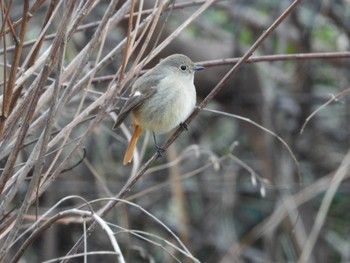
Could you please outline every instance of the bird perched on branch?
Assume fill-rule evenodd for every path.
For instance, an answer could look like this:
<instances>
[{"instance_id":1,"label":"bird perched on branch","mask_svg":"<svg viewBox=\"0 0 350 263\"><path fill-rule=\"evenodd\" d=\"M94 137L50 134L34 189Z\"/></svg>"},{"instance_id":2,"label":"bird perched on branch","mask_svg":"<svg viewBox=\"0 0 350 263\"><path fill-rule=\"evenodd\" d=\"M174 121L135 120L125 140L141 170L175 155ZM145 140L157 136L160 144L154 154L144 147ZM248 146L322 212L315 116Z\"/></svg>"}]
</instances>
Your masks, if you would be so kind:
<instances>
[{"instance_id":1,"label":"bird perched on branch","mask_svg":"<svg viewBox=\"0 0 350 263\"><path fill-rule=\"evenodd\" d=\"M204 67L195 65L187 56L180 54L174 54L160 61L157 65L135 81L132 87L130 96L121 110L112 129L117 129L129 114L131 112L134 131L124 156L123 164L131 163L134 151L138 140L143 130L149 130L153 132L154 141L155 139L154 133L166 133L181 124L186 130L187 126L184 122L194 108L196 101L196 92L194 84L194 72L204 69ZM160 153L162 149L156 144L157 152Z\"/></svg>"}]
</instances>

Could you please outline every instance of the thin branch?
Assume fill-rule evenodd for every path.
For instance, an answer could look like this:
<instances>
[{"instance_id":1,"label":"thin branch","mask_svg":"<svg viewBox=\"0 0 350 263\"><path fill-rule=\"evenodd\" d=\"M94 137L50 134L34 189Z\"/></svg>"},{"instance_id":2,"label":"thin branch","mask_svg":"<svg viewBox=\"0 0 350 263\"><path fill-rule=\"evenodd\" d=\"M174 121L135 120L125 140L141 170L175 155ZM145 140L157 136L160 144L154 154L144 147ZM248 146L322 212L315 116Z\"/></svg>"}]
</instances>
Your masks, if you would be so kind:
<instances>
[{"instance_id":1,"label":"thin branch","mask_svg":"<svg viewBox=\"0 0 350 263\"><path fill-rule=\"evenodd\" d=\"M118 81L120 84L123 78L123 75L131 53L130 51L132 47L133 43L132 44L131 34L133 26L133 17L134 16L130 15L128 23L127 33L125 50L122 62L121 67L119 71ZM129 13L132 14L134 13L134 10L136 2L135 0L131 0L130 10Z\"/></svg>"},{"instance_id":2,"label":"thin branch","mask_svg":"<svg viewBox=\"0 0 350 263\"><path fill-rule=\"evenodd\" d=\"M3 35L5 31L5 33L12 32L13 34L15 28L21 24L23 20L23 18L22 16L19 20L11 24L7 30L3 31L1 31L0 35ZM29 12L32 14L46 1L44 0L37 0L33 5Z\"/></svg>"},{"instance_id":3,"label":"thin branch","mask_svg":"<svg viewBox=\"0 0 350 263\"><path fill-rule=\"evenodd\" d=\"M284 61L307 60L327 60L336 59L337 63L339 60L337 59L343 59L350 58L350 52L321 52L319 53L300 53L292 54L270 55L254 56L247 59L244 63L256 63L267 62ZM196 62L196 64L204 66L206 68L222 66L232 65L237 63L242 57L237 57L235 58L227 58ZM92 83L97 83L110 82L116 75L106 75L104 76L99 76L92 79ZM141 70L140 75L144 74L149 70Z\"/></svg>"},{"instance_id":4,"label":"thin branch","mask_svg":"<svg viewBox=\"0 0 350 263\"><path fill-rule=\"evenodd\" d=\"M334 101L336 101L342 97L343 97L349 94L350 92L350 88L348 88L335 95L314 111L307 117L300 131L300 135L301 134L303 133L305 128L308 123L317 113L330 104Z\"/></svg>"},{"instance_id":5,"label":"thin branch","mask_svg":"<svg viewBox=\"0 0 350 263\"><path fill-rule=\"evenodd\" d=\"M11 111L11 106L15 102L12 102L15 83L18 66L22 54L24 38L27 30L29 19L30 17L28 12L29 6L29 0L25 0L23 6L23 12L22 16L24 21L21 28L19 38L15 37L14 39L16 39L15 50L9 76L6 87L6 89L4 85L4 98L2 110L2 117L0 120L0 138L2 137L3 131L4 123Z\"/></svg>"},{"instance_id":6,"label":"thin branch","mask_svg":"<svg viewBox=\"0 0 350 263\"><path fill-rule=\"evenodd\" d=\"M80 13L80 14L73 24L71 32L76 33L97 27L102 21L93 22L78 26L73 26L79 24L85 17L89 12L93 4L97 3L95 0L91 0L85 4ZM196 1L190 1L183 3L177 3L170 7L172 9L183 9L187 7L198 5L202 4L208 0L198 0ZM134 12L132 16L149 15L153 13L154 9L147 9L140 12ZM37 40L30 40L23 43L23 47L27 47L34 44ZM45 41L55 38L55 33L44 36ZM15 46L10 46L6 49L9 53L15 49ZM22 19L14 23L14 27L20 25ZM121 19L128 19L130 15L126 13ZM37 8L33 6L29 13L35 12ZM40 2L40 6L45 0L37 0L37 3ZM0 55L4 53L5 51L4 49L0 49ZM112 24L117 24L116 22ZM168 9L164 10L165 11Z\"/></svg>"},{"instance_id":7,"label":"thin branch","mask_svg":"<svg viewBox=\"0 0 350 263\"><path fill-rule=\"evenodd\" d=\"M107 234L115 251L118 258L118 262L125 263L125 260L122 254L119 246L114 236L112 231L104 221L97 214L90 211L85 211L74 209L64 211L57 214L46 221L39 227L29 236L18 250L14 257L13 257L11 262L18 262L24 253L28 248L39 236L56 222L60 219L70 216L79 216L84 218L87 217L92 217L96 223L100 225Z\"/></svg>"},{"instance_id":8,"label":"thin branch","mask_svg":"<svg viewBox=\"0 0 350 263\"><path fill-rule=\"evenodd\" d=\"M345 52L328 52L308 53L286 54L275 55L255 56L249 58L244 62L247 63L269 62L278 61L287 61L304 60L327 59L343 59L350 58L350 52L343 51ZM207 67L212 67L228 65L234 64L238 62L242 58L238 57L239 58L227 58L207 61L197 62L200 65Z\"/></svg>"},{"instance_id":9,"label":"thin branch","mask_svg":"<svg viewBox=\"0 0 350 263\"><path fill-rule=\"evenodd\" d=\"M144 59L139 65L139 67L140 67L149 62L156 56L178 36L184 29L188 27L188 25L192 23L193 21L218 0L208 0L186 20L172 32L172 34L168 36L165 40L154 49L151 54Z\"/></svg>"},{"instance_id":10,"label":"thin branch","mask_svg":"<svg viewBox=\"0 0 350 263\"><path fill-rule=\"evenodd\" d=\"M287 150L291 156L296 166L298 175L299 175L299 180L301 183L301 172L299 163L295 155L292 150L289 146L286 141L285 141L279 136L274 132L255 122L248 118L233 114L215 110L212 109L202 108L203 111L205 111L220 114L226 116L235 118L243 121L253 125L258 128L274 137L283 144L283 145Z\"/></svg>"},{"instance_id":11,"label":"thin branch","mask_svg":"<svg viewBox=\"0 0 350 263\"><path fill-rule=\"evenodd\" d=\"M103 255L116 255L116 256L120 255L113 251L102 251L98 250L100 251L91 251L87 252L77 253L73 255L67 256L58 257L53 259L43 261L40 263L52 263L57 262L61 260L67 260L79 258L81 257L84 258L83 261L78 261L81 262L89 262L85 260L88 257L86 256Z\"/></svg>"},{"instance_id":12,"label":"thin branch","mask_svg":"<svg viewBox=\"0 0 350 263\"><path fill-rule=\"evenodd\" d=\"M285 217L287 217L290 212L288 207L285 205L292 202L294 207L300 206L318 196L323 192L328 190L331 183L335 181L335 174L337 171L329 174L323 177L312 184L306 187L295 194L287 197L287 199L282 202L276 207L271 215L265 219L259 224L255 226L245 235L239 241L232 245L226 256L220 262L228 262L229 259L236 258L241 254L242 254L245 248L252 244L261 237L269 233L279 227ZM343 179L349 178L350 174L348 172ZM346 158L350 155L348 154Z\"/></svg>"},{"instance_id":13,"label":"thin branch","mask_svg":"<svg viewBox=\"0 0 350 263\"><path fill-rule=\"evenodd\" d=\"M57 61L59 57L57 54L62 47L62 43L65 43L65 32L69 22L75 4L72 0L67 6L66 13L66 19L63 19L54 42L47 62L38 81L37 87L29 106L27 114L25 117L24 124L21 130L20 135L16 143L15 150L9 155L12 157L11 162L7 162L4 170L2 176L5 180L1 182L0 192L2 192L6 182L11 174L21 146L22 145L36 108L36 106L40 96L40 92L44 85L47 78ZM24 200L16 218L16 224L8 236L5 244L11 243L15 237L23 219L23 216L26 212L30 204L31 197L40 178L40 172L42 168L42 162L36 164L33 176ZM41 146L39 157L43 160L46 146L45 144ZM47 140L50 134L50 129L47 129L42 135L43 139ZM7 252L8 247L5 245L5 250L1 251L0 257L2 261Z\"/></svg>"},{"instance_id":14,"label":"thin branch","mask_svg":"<svg viewBox=\"0 0 350 263\"><path fill-rule=\"evenodd\" d=\"M301 255L297 263L306 263L309 259L312 251L316 243L317 239L324 224L330 208L331 203L333 200L338 188L339 188L341 182L345 179L349 172L350 168L350 150L342 161L331 182L325 194L320 207L317 214L310 234L304 247Z\"/></svg>"}]
</instances>

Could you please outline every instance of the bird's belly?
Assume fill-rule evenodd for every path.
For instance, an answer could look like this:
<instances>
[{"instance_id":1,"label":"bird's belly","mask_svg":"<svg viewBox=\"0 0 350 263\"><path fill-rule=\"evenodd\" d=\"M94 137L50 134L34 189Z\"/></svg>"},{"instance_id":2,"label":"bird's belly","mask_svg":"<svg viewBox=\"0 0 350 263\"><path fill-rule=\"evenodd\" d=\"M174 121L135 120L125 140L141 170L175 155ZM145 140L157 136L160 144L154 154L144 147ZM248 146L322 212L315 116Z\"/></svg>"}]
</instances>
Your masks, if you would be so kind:
<instances>
[{"instance_id":1,"label":"bird's belly","mask_svg":"<svg viewBox=\"0 0 350 263\"><path fill-rule=\"evenodd\" d=\"M182 122L185 121L192 111L195 105L196 99L195 89L192 90L194 91L188 90L185 93L184 90L180 90L177 92L173 92L170 97L168 93L166 97L161 97L159 93L155 95L133 112L134 117L139 125L141 125L144 129L149 130L160 133L165 133L171 130L177 126Z\"/></svg>"}]
</instances>

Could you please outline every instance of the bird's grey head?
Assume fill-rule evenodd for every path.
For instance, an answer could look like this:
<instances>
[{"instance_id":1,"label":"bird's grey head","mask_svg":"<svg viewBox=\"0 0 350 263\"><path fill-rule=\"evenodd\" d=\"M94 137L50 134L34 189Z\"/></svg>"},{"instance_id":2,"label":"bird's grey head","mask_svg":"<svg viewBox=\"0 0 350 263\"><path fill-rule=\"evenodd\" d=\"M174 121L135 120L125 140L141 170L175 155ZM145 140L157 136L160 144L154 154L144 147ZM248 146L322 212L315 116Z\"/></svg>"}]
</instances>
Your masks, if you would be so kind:
<instances>
[{"instance_id":1,"label":"bird's grey head","mask_svg":"<svg viewBox=\"0 0 350 263\"><path fill-rule=\"evenodd\" d=\"M205 68L194 64L191 59L186 56L182 54L174 54L170 56L169 56L161 61L158 65L160 67L164 69L168 69L170 71L180 74L193 75L195 71L201 70Z\"/></svg>"}]
</instances>

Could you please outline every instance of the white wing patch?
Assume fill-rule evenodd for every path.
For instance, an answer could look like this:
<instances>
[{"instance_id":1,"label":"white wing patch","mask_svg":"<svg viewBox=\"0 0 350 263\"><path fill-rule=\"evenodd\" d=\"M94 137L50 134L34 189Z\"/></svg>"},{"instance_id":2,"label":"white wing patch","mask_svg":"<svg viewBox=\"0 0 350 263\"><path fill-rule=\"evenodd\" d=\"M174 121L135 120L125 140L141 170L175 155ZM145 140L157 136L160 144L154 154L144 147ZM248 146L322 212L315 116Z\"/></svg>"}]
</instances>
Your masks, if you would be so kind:
<instances>
[{"instance_id":1,"label":"white wing patch","mask_svg":"<svg viewBox=\"0 0 350 263\"><path fill-rule=\"evenodd\" d=\"M139 91L135 91L137 92L134 92L132 96L135 97L140 96L143 94Z\"/></svg>"}]
</instances>

